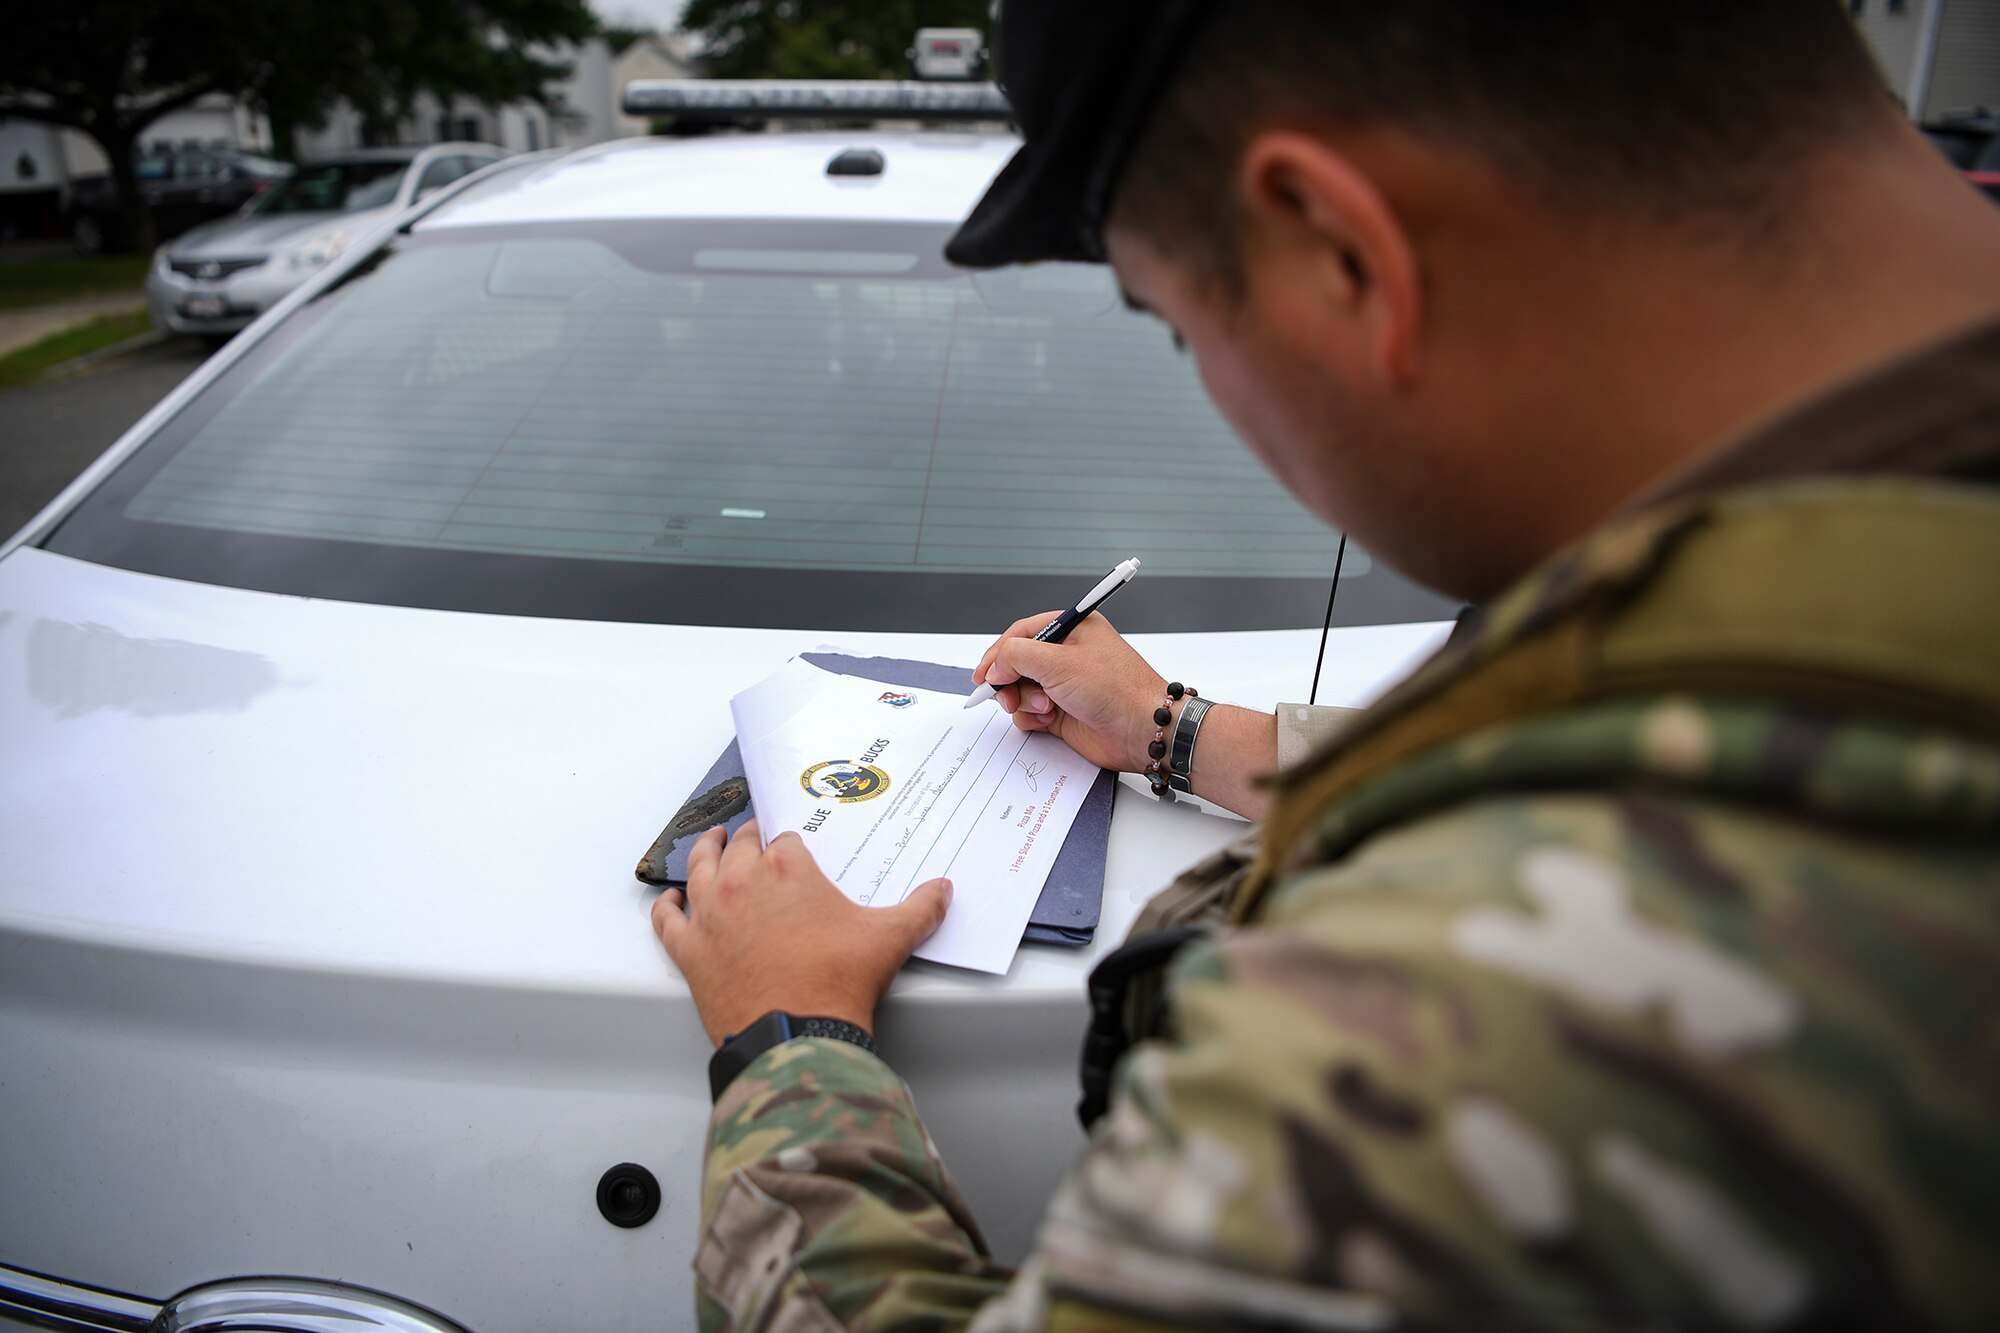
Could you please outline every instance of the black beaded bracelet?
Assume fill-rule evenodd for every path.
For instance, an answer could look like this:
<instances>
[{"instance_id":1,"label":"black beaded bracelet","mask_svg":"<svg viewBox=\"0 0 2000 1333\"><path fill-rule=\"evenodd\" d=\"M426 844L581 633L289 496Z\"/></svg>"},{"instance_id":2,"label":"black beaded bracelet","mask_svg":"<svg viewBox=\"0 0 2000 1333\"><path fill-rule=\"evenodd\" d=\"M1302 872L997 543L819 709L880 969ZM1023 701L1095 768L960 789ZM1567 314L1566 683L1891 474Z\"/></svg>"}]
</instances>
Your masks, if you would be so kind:
<instances>
[{"instance_id":1,"label":"black beaded bracelet","mask_svg":"<svg viewBox=\"0 0 2000 1333\"><path fill-rule=\"evenodd\" d=\"M1158 798L1173 799L1173 791L1168 781L1168 748L1167 729L1174 721L1172 705L1187 697L1198 697L1198 691L1175 680L1166 686L1166 703L1155 709L1152 717L1157 730L1148 748L1150 760L1147 771L1152 792Z\"/></svg>"}]
</instances>

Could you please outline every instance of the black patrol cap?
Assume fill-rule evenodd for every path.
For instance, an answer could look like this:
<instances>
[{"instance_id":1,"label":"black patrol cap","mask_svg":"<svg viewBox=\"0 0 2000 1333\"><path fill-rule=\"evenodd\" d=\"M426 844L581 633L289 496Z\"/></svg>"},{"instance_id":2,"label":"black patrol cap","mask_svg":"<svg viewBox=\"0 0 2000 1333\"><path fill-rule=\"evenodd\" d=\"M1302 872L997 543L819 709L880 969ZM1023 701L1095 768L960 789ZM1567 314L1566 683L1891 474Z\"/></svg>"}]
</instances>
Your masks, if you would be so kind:
<instances>
[{"instance_id":1,"label":"black patrol cap","mask_svg":"<svg viewBox=\"0 0 2000 1333\"><path fill-rule=\"evenodd\" d=\"M955 264L983 268L1042 260L1104 261L1102 231L1118 179L1159 98L1177 72L1181 58L1213 0L1001 0L994 43L997 81L1009 100L1025 142L1000 172L945 249L946 257Z\"/></svg>"}]
</instances>

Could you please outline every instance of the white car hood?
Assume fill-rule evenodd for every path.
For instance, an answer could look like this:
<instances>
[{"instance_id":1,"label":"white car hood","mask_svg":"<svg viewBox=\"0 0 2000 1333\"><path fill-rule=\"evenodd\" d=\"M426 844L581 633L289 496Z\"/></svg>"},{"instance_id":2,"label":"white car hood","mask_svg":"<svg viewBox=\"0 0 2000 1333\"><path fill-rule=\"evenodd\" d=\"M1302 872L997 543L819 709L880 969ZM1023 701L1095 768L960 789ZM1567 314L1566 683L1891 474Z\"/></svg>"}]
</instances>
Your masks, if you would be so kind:
<instances>
[{"instance_id":1,"label":"white car hood","mask_svg":"<svg viewBox=\"0 0 2000 1333\"><path fill-rule=\"evenodd\" d=\"M728 695L826 638L860 651L970 663L982 640L561 622L320 601L177 582L22 548L0 560L0 1114L14 1152L0 1152L0 1263L159 1300L203 1282L266 1272L340 1279L424 1304L484 1332L686 1327L707 1107L706 1041L681 982L653 939L634 863L729 740ZM1114 812L1102 925L1092 949L1024 947L1004 979L912 963L878 1016L884 1044L1003 1260L1022 1258L1078 1133L1071 1111L1084 973L1170 875L1244 827L1128 786ZM1153 659L1223 698L1265 705L1306 692L1319 635L1290 632L1145 638ZM1443 626L1337 631L1321 698L1352 703L1441 639ZM598 1174L622 1160L650 1167L665 1193L659 1218L632 1232L606 1225L591 1202Z\"/></svg>"},{"instance_id":2,"label":"white car hood","mask_svg":"<svg viewBox=\"0 0 2000 1333\"><path fill-rule=\"evenodd\" d=\"M24 549L0 562L0 730L8 756L0 782L0 845L8 847L0 926L274 964L584 991L658 992L678 985L646 925L651 894L633 878L633 865L731 738L727 699L793 655L831 638L857 651L971 663L984 645L973 638L615 624L437 612L252 593L118 571ZM1188 678L1254 704L1304 695L1317 636L1276 633L1164 636L1147 641ZM1145 824L1142 840L1117 839L1105 926L1119 932L1145 896L1233 830L1228 821L1124 793L1118 820ZM1345 654L1349 694L1369 688L1436 641L1436 626L1394 626L1372 631L1373 649ZM1015 963L1018 982L1075 988L1082 955L1036 948ZM917 974L957 986L982 983L950 969L922 968Z\"/></svg>"}]
</instances>

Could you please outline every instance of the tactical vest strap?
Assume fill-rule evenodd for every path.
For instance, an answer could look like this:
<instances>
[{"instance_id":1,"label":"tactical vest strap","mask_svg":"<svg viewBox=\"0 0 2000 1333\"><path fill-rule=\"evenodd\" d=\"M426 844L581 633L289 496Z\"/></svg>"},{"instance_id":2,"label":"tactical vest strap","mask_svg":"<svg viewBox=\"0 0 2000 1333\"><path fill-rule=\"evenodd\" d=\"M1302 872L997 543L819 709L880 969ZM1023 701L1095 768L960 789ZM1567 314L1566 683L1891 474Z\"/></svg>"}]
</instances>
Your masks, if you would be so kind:
<instances>
[{"instance_id":1,"label":"tactical vest strap","mask_svg":"<svg viewBox=\"0 0 2000 1333\"><path fill-rule=\"evenodd\" d=\"M1114 1067L1135 1040L1157 1028L1163 991L1157 984L1144 986L1143 1013L1132 1012L1142 978L1156 982L1184 946L1211 933L1204 925L1185 924L1134 935L1093 967L1088 983L1090 1018L1081 1054L1079 1072L1081 1095L1077 1108L1078 1119L1087 1130L1107 1111Z\"/></svg>"},{"instance_id":2,"label":"tactical vest strap","mask_svg":"<svg viewBox=\"0 0 2000 1333\"><path fill-rule=\"evenodd\" d=\"M1401 726L1376 726L1341 750L1342 763L1318 763L1310 760L1292 775L1263 822L1263 837L1256 856L1229 908L1232 922L1246 921L1265 884L1289 866L1281 858L1310 841L1309 834L1323 812L1359 786L1422 752L1493 725L1547 711L1584 697L1585 624L1579 620L1552 626L1486 661L1477 670L1427 691L1421 707L1400 716Z\"/></svg>"},{"instance_id":3,"label":"tactical vest strap","mask_svg":"<svg viewBox=\"0 0 2000 1333\"><path fill-rule=\"evenodd\" d=\"M1900 479L1796 483L1653 512L1607 531L1557 559L1499 602L1480 635L1428 664L1332 745L1284 776L1255 861L1234 893L1229 919L1247 921L1270 884L1314 853L1312 830L1324 814L1367 782L1415 756L1497 725L1606 700L1671 693L1774 700L1833 713L1940 727L1978 740L2000 740L2000 619L1989 579L2000 573L2000 499L1977 487Z\"/></svg>"},{"instance_id":4,"label":"tactical vest strap","mask_svg":"<svg viewBox=\"0 0 2000 1333\"><path fill-rule=\"evenodd\" d=\"M1618 696L1695 688L1719 694L1799 700L1834 713L1889 718L1983 740L2000 740L2000 601L1991 579L2000 578L2000 501L1965 487L1881 483L1812 491L1791 501L1727 507L1697 538L1682 545L1587 646L1592 688Z\"/></svg>"},{"instance_id":5,"label":"tactical vest strap","mask_svg":"<svg viewBox=\"0 0 2000 1333\"><path fill-rule=\"evenodd\" d=\"M1258 836L1252 831L1179 875L1171 886L1146 903L1123 945L1098 962L1087 983L1091 1013L1080 1060L1081 1099L1076 1110L1086 1130L1102 1115L1108 1103L1112 1075L1118 1061L1133 1042L1158 1031L1165 1003L1165 974L1174 957L1188 944L1214 936L1227 920L1228 907L1257 852Z\"/></svg>"}]
</instances>

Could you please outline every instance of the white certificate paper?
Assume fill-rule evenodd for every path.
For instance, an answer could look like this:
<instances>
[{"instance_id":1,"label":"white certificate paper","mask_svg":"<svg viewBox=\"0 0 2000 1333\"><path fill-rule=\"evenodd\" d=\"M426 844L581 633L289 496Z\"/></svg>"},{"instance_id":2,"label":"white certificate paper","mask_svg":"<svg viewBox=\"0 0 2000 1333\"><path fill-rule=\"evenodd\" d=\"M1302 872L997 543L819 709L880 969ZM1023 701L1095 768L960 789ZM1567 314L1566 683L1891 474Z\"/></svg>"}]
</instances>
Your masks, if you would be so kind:
<instances>
[{"instance_id":1,"label":"white certificate paper","mask_svg":"<svg viewBox=\"0 0 2000 1333\"><path fill-rule=\"evenodd\" d=\"M962 696L898 687L828 672L796 659L731 702L759 829L766 843L787 830L799 833L820 867L849 898L866 906L894 906L929 878L948 877L954 884L953 902L943 925L915 954L928 960L996 974L1006 972L1054 861L1098 770L1054 736L1020 732L996 703L965 710Z\"/></svg>"}]
</instances>

